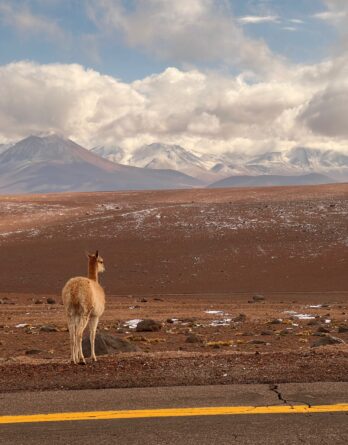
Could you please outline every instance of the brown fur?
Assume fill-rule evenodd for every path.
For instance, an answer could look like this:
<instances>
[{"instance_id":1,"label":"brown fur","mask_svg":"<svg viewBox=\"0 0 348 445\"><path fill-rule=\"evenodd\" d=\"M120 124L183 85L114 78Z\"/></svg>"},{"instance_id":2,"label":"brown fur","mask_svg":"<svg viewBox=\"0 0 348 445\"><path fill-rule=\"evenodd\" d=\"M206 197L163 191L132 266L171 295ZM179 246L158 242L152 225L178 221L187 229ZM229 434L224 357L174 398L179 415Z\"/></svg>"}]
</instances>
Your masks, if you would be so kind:
<instances>
[{"instance_id":1,"label":"brown fur","mask_svg":"<svg viewBox=\"0 0 348 445\"><path fill-rule=\"evenodd\" d=\"M96 362L95 349L95 335L100 316L103 314L105 306L105 294L103 289L98 282L98 273L103 272L104 268L103 259L99 256L98 251L94 255L88 254L88 277L75 277L70 279L63 288L62 295L63 303L67 314L71 349L71 361L76 364L80 362L85 363L85 361L82 350L82 340L83 332L89 322L91 349L91 357Z\"/></svg>"}]
</instances>

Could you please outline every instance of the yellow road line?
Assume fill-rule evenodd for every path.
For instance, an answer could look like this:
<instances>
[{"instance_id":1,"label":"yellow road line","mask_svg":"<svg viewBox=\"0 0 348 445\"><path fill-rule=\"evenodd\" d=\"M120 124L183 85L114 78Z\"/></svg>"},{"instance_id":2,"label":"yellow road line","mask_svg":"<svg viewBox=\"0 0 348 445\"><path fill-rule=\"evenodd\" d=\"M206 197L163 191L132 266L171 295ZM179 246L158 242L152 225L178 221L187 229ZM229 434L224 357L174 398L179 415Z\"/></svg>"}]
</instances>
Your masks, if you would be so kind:
<instances>
[{"instance_id":1,"label":"yellow road line","mask_svg":"<svg viewBox=\"0 0 348 445\"><path fill-rule=\"evenodd\" d=\"M210 407L180 408L160 409L129 410L109 411L79 412L73 412L27 415L20 415L0 416L0 424L47 422L77 421L92 420L126 419L147 418L172 417L205 416L236 415L275 414L297 414L320 413L343 412L348 412L348 403L342 404L320 405L309 407L305 405L300 405L290 406L286 405L272 406L244 406Z\"/></svg>"}]
</instances>

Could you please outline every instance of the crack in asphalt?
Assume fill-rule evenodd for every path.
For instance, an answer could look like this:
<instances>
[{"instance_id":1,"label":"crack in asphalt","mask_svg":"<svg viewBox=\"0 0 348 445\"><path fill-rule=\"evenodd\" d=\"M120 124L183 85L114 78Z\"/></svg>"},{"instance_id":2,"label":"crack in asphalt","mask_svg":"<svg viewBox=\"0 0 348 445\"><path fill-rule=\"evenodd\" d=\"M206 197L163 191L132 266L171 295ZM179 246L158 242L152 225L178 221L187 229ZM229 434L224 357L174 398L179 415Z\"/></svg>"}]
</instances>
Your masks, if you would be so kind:
<instances>
[{"instance_id":1,"label":"crack in asphalt","mask_svg":"<svg viewBox=\"0 0 348 445\"><path fill-rule=\"evenodd\" d=\"M286 404L293 408L294 404L296 403L300 403L307 406L309 408L311 408L311 404L310 404L307 402L300 400L293 400L285 399L282 394L278 385L274 384L270 384L269 387L270 391L274 392L277 396L278 400L279 400L285 404Z\"/></svg>"}]
</instances>

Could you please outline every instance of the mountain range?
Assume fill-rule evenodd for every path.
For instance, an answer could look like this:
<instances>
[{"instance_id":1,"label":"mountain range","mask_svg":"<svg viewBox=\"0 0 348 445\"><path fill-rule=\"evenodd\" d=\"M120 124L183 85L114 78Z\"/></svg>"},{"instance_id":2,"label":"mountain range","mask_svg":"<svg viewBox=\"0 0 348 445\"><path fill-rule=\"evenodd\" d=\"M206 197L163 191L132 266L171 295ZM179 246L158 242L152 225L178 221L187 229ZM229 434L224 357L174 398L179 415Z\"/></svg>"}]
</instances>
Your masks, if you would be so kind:
<instances>
[{"instance_id":1,"label":"mountain range","mask_svg":"<svg viewBox=\"0 0 348 445\"><path fill-rule=\"evenodd\" d=\"M55 135L47 136L30 136L14 144L0 145L0 193L41 193L67 191L91 191L153 189L186 188L207 186L212 187L231 187L316 184L348 181L348 156L333 150L324 150L302 147L295 147L287 151L272 151L255 156L235 153L206 154L190 151L180 146L157 143L142 146L132 151L127 151L120 147L95 147L89 150L68 139Z\"/></svg>"},{"instance_id":2,"label":"mountain range","mask_svg":"<svg viewBox=\"0 0 348 445\"><path fill-rule=\"evenodd\" d=\"M229 176L280 175L296 176L314 173L320 173L328 176L335 181L348 181L348 156L333 150L323 150L301 147L295 147L286 151L271 151L255 156L250 156L227 152L218 155L193 153L177 145L169 145L157 143L143 146L135 150L131 155L126 154L117 147L114 153L110 147L107 153L104 148L100 148L96 151L99 155L111 160L117 152L117 161L123 164L147 168L167 168L177 170L198 178L205 182L212 180L219 180Z\"/></svg>"},{"instance_id":3,"label":"mountain range","mask_svg":"<svg viewBox=\"0 0 348 445\"><path fill-rule=\"evenodd\" d=\"M195 187L202 185L201 181L176 171L170 170L153 170L121 165L105 159L69 140L54 135L44 137L32 136L26 138L11 146L0 154L0 193L40 193L70 191L101 191L114 190L155 189L186 188Z\"/></svg>"}]
</instances>

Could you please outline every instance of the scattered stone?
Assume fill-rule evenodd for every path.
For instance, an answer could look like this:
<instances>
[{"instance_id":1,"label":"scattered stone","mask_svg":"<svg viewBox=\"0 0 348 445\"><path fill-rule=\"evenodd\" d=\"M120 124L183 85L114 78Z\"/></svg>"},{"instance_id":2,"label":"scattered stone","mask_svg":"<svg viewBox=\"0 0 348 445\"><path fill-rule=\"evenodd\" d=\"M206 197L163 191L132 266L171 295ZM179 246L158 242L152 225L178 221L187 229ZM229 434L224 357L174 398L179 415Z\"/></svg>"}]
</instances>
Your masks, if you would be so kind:
<instances>
[{"instance_id":1,"label":"scattered stone","mask_svg":"<svg viewBox=\"0 0 348 445\"><path fill-rule=\"evenodd\" d=\"M267 342L263 340L259 339L254 339L247 342L249 344L261 345L265 345Z\"/></svg>"},{"instance_id":2,"label":"scattered stone","mask_svg":"<svg viewBox=\"0 0 348 445\"><path fill-rule=\"evenodd\" d=\"M348 325L342 325L338 327L338 333L347 333L348 331Z\"/></svg>"},{"instance_id":3,"label":"scattered stone","mask_svg":"<svg viewBox=\"0 0 348 445\"><path fill-rule=\"evenodd\" d=\"M201 343L202 341L202 340L201 336L194 334L189 334L186 338L185 342L188 343Z\"/></svg>"},{"instance_id":4,"label":"scattered stone","mask_svg":"<svg viewBox=\"0 0 348 445\"><path fill-rule=\"evenodd\" d=\"M317 320L313 319L311 320L309 320L307 324L309 326L314 326L319 324L319 322Z\"/></svg>"},{"instance_id":5,"label":"scattered stone","mask_svg":"<svg viewBox=\"0 0 348 445\"><path fill-rule=\"evenodd\" d=\"M331 333L329 332L331 331L326 328L322 326L319 326L317 330L318 333Z\"/></svg>"},{"instance_id":6,"label":"scattered stone","mask_svg":"<svg viewBox=\"0 0 348 445\"><path fill-rule=\"evenodd\" d=\"M7 297L2 298L4 299L0 299L0 304L7 305L14 305L15 303L11 301L9 301Z\"/></svg>"},{"instance_id":7,"label":"scattered stone","mask_svg":"<svg viewBox=\"0 0 348 445\"><path fill-rule=\"evenodd\" d=\"M28 349L30 350L26 350L25 353L27 355L35 355L40 353L42 352L44 352L38 349Z\"/></svg>"},{"instance_id":8,"label":"scattered stone","mask_svg":"<svg viewBox=\"0 0 348 445\"><path fill-rule=\"evenodd\" d=\"M156 332L160 330L162 326L161 323L151 319L144 319L137 324L136 329L137 332Z\"/></svg>"},{"instance_id":9,"label":"scattered stone","mask_svg":"<svg viewBox=\"0 0 348 445\"><path fill-rule=\"evenodd\" d=\"M169 318L165 321L170 324L174 324L174 319Z\"/></svg>"},{"instance_id":10,"label":"scattered stone","mask_svg":"<svg viewBox=\"0 0 348 445\"><path fill-rule=\"evenodd\" d=\"M280 319L273 319L268 323L270 324L274 324L272 325L278 324L282 324L282 320Z\"/></svg>"},{"instance_id":11,"label":"scattered stone","mask_svg":"<svg viewBox=\"0 0 348 445\"><path fill-rule=\"evenodd\" d=\"M265 330L261 331L260 335L265 336L269 336L273 334L273 331L268 330Z\"/></svg>"},{"instance_id":12,"label":"scattered stone","mask_svg":"<svg viewBox=\"0 0 348 445\"><path fill-rule=\"evenodd\" d=\"M323 337L321 337L314 341L311 345L312 348L315 347L325 346L330 345L346 343L341 339L330 335L326 335Z\"/></svg>"},{"instance_id":13,"label":"scattered stone","mask_svg":"<svg viewBox=\"0 0 348 445\"><path fill-rule=\"evenodd\" d=\"M56 300L54 298L48 297L46 301L47 301L47 304L56 304Z\"/></svg>"},{"instance_id":14,"label":"scattered stone","mask_svg":"<svg viewBox=\"0 0 348 445\"><path fill-rule=\"evenodd\" d=\"M280 331L279 334L283 336L284 335L288 335L289 333L290 332L286 329L284 329Z\"/></svg>"},{"instance_id":15,"label":"scattered stone","mask_svg":"<svg viewBox=\"0 0 348 445\"><path fill-rule=\"evenodd\" d=\"M145 303L148 301L146 298L142 298L140 301L140 302Z\"/></svg>"},{"instance_id":16,"label":"scattered stone","mask_svg":"<svg viewBox=\"0 0 348 445\"><path fill-rule=\"evenodd\" d=\"M154 298L154 301L159 301L163 302L164 300L160 298L156 298L158 297Z\"/></svg>"},{"instance_id":17,"label":"scattered stone","mask_svg":"<svg viewBox=\"0 0 348 445\"><path fill-rule=\"evenodd\" d=\"M245 314L244 313L240 313L240 314L232 320L235 322L245 322L247 318Z\"/></svg>"},{"instance_id":18,"label":"scattered stone","mask_svg":"<svg viewBox=\"0 0 348 445\"><path fill-rule=\"evenodd\" d=\"M43 304L43 301L39 299L35 299L34 302L34 304L38 305Z\"/></svg>"},{"instance_id":19,"label":"scattered stone","mask_svg":"<svg viewBox=\"0 0 348 445\"><path fill-rule=\"evenodd\" d=\"M195 319L197 318L191 317L187 318L184 318L179 320L183 323L193 323L197 320Z\"/></svg>"},{"instance_id":20,"label":"scattered stone","mask_svg":"<svg viewBox=\"0 0 348 445\"><path fill-rule=\"evenodd\" d=\"M40 331L43 332L57 332L60 330L54 325L44 325L40 327Z\"/></svg>"},{"instance_id":21,"label":"scattered stone","mask_svg":"<svg viewBox=\"0 0 348 445\"><path fill-rule=\"evenodd\" d=\"M113 354L119 352L133 352L138 351L138 347L129 341L109 334L101 333L97 333L95 340L95 351L96 355L108 355ZM91 353L91 349L90 345L89 334L86 334L83 339L82 346L83 352L85 357L90 357Z\"/></svg>"},{"instance_id":22,"label":"scattered stone","mask_svg":"<svg viewBox=\"0 0 348 445\"><path fill-rule=\"evenodd\" d=\"M254 296L252 297L255 302L260 302L265 300L265 297L264 296L259 294L254 294L256 295L252 295Z\"/></svg>"}]
</instances>

